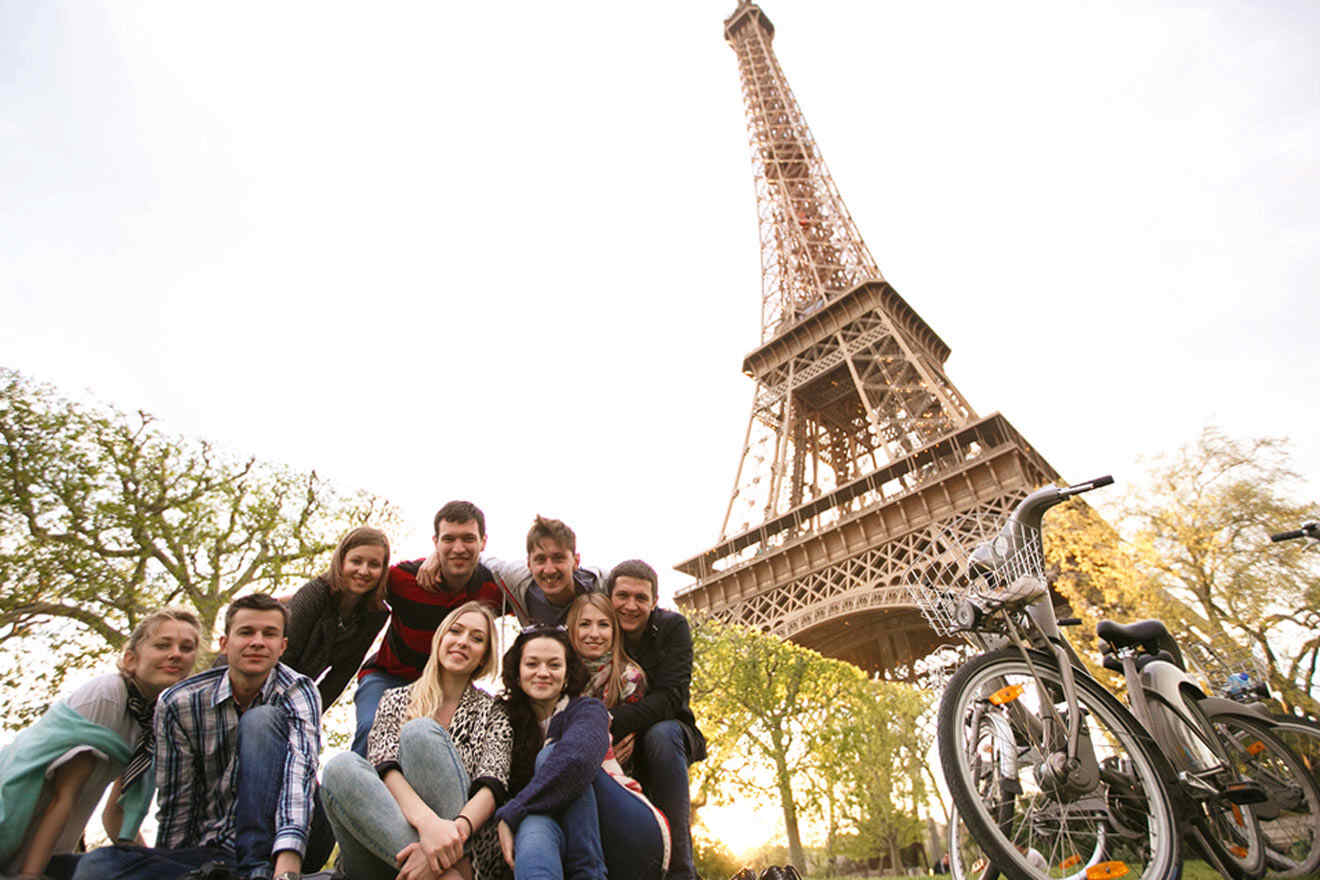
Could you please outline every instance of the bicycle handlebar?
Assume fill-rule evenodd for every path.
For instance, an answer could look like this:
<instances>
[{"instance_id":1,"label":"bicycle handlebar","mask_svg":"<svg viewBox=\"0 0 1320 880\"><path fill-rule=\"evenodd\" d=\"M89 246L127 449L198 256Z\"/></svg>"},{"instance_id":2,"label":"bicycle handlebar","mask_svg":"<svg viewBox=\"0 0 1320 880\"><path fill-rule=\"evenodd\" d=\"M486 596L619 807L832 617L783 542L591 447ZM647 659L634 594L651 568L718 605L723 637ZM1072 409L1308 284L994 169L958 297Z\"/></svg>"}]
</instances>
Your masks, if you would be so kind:
<instances>
[{"instance_id":1,"label":"bicycle handlebar","mask_svg":"<svg viewBox=\"0 0 1320 880\"><path fill-rule=\"evenodd\" d=\"M1309 537L1313 539L1320 540L1320 522L1308 522L1303 524L1300 528L1270 535L1270 540L1275 543L1305 537Z\"/></svg>"}]
</instances>

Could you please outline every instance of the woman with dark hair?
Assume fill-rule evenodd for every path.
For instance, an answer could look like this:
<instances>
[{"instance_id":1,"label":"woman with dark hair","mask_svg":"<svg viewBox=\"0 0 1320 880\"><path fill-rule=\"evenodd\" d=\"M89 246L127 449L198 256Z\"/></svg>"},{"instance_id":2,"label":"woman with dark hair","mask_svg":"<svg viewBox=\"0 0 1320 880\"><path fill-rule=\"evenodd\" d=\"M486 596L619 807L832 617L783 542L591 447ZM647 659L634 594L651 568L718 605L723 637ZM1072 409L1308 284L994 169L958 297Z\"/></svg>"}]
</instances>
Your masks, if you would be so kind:
<instances>
[{"instance_id":1,"label":"woman with dark hair","mask_svg":"<svg viewBox=\"0 0 1320 880\"><path fill-rule=\"evenodd\" d=\"M564 628L533 625L523 630L503 658L503 702L513 728L514 744L510 776L514 796L495 813L500 844L517 880L540 878L662 878L668 864L669 836L664 817L644 797L639 786L625 775L610 751L609 712L600 700L580 695L589 677Z\"/></svg>"},{"instance_id":2,"label":"woman with dark hair","mask_svg":"<svg viewBox=\"0 0 1320 880\"><path fill-rule=\"evenodd\" d=\"M390 551L388 537L378 529L362 526L351 530L341 539L325 572L309 581L288 601L289 618L287 630L288 646L280 662L315 680L324 673L319 684L323 714L333 704L356 672L376 636L388 618L389 610L385 603Z\"/></svg>"},{"instance_id":3,"label":"woman with dark hair","mask_svg":"<svg viewBox=\"0 0 1320 880\"><path fill-rule=\"evenodd\" d=\"M0 876L65 878L71 875L80 856L72 854L107 786L111 788L101 822L112 840L134 841L154 792L153 756L155 703L160 693L191 674L201 638L198 618L190 611L165 608L145 616L132 631L119 660L118 671L98 676L62 699L0 752Z\"/></svg>"}]
</instances>

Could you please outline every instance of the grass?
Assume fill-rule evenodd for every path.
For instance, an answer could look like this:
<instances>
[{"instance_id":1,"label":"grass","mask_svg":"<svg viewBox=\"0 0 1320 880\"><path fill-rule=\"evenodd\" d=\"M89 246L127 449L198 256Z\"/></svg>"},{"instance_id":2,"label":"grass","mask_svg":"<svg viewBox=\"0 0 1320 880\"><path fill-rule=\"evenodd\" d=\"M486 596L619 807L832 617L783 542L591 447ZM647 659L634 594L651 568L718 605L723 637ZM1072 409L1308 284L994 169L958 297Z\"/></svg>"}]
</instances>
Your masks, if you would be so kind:
<instances>
[{"instance_id":1,"label":"grass","mask_svg":"<svg viewBox=\"0 0 1320 880\"><path fill-rule=\"evenodd\" d=\"M1222 880L1221 874L1209 867L1205 862L1198 860L1185 860L1181 880ZM853 874L841 879L866 877L866 880L918 880L927 875L919 875L915 877L900 875L869 876L857 874ZM838 875L814 874L804 875L804 880L823 880L827 877L834 877ZM946 880L949 875L942 875Z\"/></svg>"}]
</instances>

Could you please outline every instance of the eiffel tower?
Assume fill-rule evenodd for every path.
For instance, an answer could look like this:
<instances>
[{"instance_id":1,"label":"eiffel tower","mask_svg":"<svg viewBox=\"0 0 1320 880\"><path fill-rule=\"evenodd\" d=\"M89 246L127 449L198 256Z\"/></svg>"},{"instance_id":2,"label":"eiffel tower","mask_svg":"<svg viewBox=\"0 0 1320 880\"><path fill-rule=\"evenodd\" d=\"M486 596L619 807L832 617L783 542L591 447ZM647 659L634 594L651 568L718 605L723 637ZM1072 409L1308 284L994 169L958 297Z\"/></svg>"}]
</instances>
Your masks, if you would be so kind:
<instances>
[{"instance_id":1,"label":"eiffel tower","mask_svg":"<svg viewBox=\"0 0 1320 880\"><path fill-rule=\"evenodd\" d=\"M949 535L972 540L980 535L958 535L979 512L1004 515L1031 490L1059 476L999 413L979 417L943 370L951 349L883 277L839 193L771 47L775 28L757 4L744 0L724 23L724 36L737 56L748 123L758 208L762 278L760 346L745 357L742 371L756 383L744 446L717 545L675 567L696 579L676 599L683 611L751 625L889 677L914 677L914 663L942 644L909 600L904 584L940 555Z\"/></svg>"}]
</instances>

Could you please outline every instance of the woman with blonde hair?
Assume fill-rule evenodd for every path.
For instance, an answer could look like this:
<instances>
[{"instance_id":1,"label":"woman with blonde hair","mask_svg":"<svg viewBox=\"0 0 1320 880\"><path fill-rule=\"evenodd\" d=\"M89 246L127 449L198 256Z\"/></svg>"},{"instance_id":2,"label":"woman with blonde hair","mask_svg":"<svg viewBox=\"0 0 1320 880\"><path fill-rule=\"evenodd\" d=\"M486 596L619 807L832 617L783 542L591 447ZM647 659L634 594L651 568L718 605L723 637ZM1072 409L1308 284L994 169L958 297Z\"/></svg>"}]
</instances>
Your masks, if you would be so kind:
<instances>
[{"instance_id":1,"label":"woman with blonde hair","mask_svg":"<svg viewBox=\"0 0 1320 880\"><path fill-rule=\"evenodd\" d=\"M324 766L322 801L340 847L345 872L355 880L410 880L438 875L449 880L499 877L501 852L490 816L507 795L513 734L506 714L493 697L472 684L494 669L495 621L486 606L472 600L453 610L436 630L422 675L415 683L384 692L368 738L367 759L351 752L338 755Z\"/></svg>"},{"instance_id":2,"label":"woman with blonde hair","mask_svg":"<svg viewBox=\"0 0 1320 880\"><path fill-rule=\"evenodd\" d=\"M357 671L376 636L388 618L389 610L385 602L388 579L390 547L387 536L377 528L361 526L351 530L341 538L326 571L306 583L287 603L289 614L287 630L288 644L280 662L314 680L324 674L318 685L323 713L334 703Z\"/></svg>"},{"instance_id":3,"label":"woman with blonde hair","mask_svg":"<svg viewBox=\"0 0 1320 880\"><path fill-rule=\"evenodd\" d=\"M566 618L566 627L574 649L582 661L590 677L582 694L602 700L608 709L620 703L635 703L645 694L646 680L643 669L626 654L616 614L608 597L600 593L588 593L575 598Z\"/></svg>"},{"instance_id":4,"label":"woman with blonde hair","mask_svg":"<svg viewBox=\"0 0 1320 880\"><path fill-rule=\"evenodd\" d=\"M118 661L118 671L96 677L62 699L0 752L0 874L26 878L48 877L57 880L71 876L79 856L73 853L105 789L113 784L101 821L111 840L134 841L154 792L153 756L155 703L160 693L191 674L200 640L200 623L192 612L167 607L148 614L133 629Z\"/></svg>"}]
</instances>

